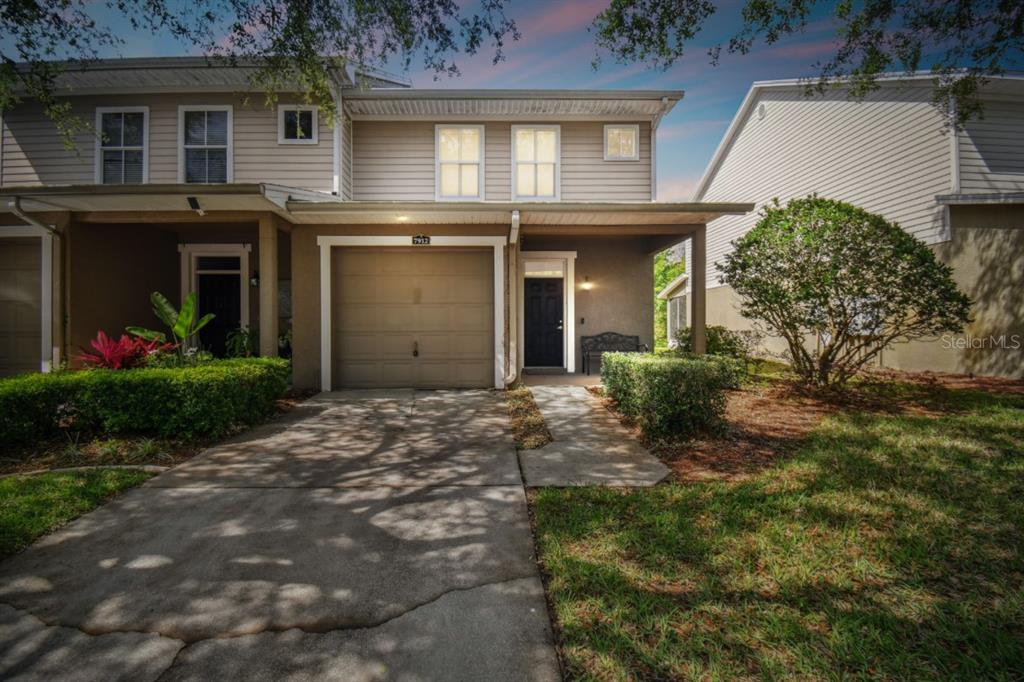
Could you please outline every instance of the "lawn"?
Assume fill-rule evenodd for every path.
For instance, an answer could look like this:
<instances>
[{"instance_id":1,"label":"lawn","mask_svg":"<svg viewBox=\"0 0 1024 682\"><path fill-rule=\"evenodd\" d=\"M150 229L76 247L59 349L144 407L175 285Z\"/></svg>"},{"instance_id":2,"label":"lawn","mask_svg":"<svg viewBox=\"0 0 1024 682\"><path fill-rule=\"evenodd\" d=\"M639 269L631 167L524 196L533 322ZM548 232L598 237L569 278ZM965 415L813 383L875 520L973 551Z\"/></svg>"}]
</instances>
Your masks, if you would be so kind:
<instances>
[{"instance_id":1,"label":"lawn","mask_svg":"<svg viewBox=\"0 0 1024 682\"><path fill-rule=\"evenodd\" d=\"M580 679L740 679L744 678L1021 679L1024 675L1024 396L918 387L895 387L901 411L846 407L832 410L784 456L746 477L664 484L650 489L541 489L532 498L538 544L569 678Z\"/></svg>"},{"instance_id":2,"label":"lawn","mask_svg":"<svg viewBox=\"0 0 1024 682\"><path fill-rule=\"evenodd\" d=\"M36 539L101 504L121 491L140 484L153 474L131 469L97 469L92 471L52 472L29 476L12 476L0 479L0 557L8 556L26 547Z\"/></svg>"}]
</instances>

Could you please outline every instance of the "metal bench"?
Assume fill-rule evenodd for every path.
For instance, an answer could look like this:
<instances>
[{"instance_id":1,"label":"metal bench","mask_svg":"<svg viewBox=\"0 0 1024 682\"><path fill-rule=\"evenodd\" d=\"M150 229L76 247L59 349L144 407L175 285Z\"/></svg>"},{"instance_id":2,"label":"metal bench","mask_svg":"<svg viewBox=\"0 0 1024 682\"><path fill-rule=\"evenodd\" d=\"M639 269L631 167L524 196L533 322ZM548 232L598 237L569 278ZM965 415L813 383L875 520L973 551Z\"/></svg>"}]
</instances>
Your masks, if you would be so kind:
<instances>
[{"instance_id":1,"label":"metal bench","mask_svg":"<svg viewBox=\"0 0 1024 682\"><path fill-rule=\"evenodd\" d=\"M614 332L604 332L598 335L581 337L581 346L584 370L587 375L591 375L591 366L592 358L596 356L599 362L602 354L606 352L649 352L648 346L640 343L639 336L633 336L625 335Z\"/></svg>"}]
</instances>

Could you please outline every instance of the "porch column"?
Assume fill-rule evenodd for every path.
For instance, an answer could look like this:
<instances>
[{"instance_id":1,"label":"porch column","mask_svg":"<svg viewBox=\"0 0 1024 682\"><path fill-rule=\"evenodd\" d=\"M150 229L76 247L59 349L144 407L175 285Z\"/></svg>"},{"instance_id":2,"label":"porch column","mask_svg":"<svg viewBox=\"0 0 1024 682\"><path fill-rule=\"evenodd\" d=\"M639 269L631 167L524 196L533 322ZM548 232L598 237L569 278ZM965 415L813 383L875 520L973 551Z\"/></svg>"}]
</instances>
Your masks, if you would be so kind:
<instances>
[{"instance_id":1,"label":"porch column","mask_svg":"<svg viewBox=\"0 0 1024 682\"><path fill-rule=\"evenodd\" d=\"M259 335L260 355L266 357L276 357L278 353L278 245L276 219L274 215L270 214L260 217L259 226Z\"/></svg>"},{"instance_id":2,"label":"porch column","mask_svg":"<svg viewBox=\"0 0 1024 682\"><path fill-rule=\"evenodd\" d=\"M690 302L691 306L690 323L693 352L697 354L705 354L706 348L706 225L701 225L691 236L691 263L687 265L690 270Z\"/></svg>"}]
</instances>

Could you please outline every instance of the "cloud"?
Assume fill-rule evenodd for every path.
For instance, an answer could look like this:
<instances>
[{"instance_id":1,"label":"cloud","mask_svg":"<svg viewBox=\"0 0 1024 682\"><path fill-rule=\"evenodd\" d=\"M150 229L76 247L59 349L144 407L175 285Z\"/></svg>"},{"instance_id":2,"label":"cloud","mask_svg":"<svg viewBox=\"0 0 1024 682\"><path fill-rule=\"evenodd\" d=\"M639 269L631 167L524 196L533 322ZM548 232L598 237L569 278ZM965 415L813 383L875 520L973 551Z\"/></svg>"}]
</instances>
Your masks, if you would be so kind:
<instances>
[{"instance_id":1,"label":"cloud","mask_svg":"<svg viewBox=\"0 0 1024 682\"><path fill-rule=\"evenodd\" d=\"M659 202L683 202L692 200L695 191L700 178L699 174L664 178L659 178L657 192L657 197Z\"/></svg>"}]
</instances>

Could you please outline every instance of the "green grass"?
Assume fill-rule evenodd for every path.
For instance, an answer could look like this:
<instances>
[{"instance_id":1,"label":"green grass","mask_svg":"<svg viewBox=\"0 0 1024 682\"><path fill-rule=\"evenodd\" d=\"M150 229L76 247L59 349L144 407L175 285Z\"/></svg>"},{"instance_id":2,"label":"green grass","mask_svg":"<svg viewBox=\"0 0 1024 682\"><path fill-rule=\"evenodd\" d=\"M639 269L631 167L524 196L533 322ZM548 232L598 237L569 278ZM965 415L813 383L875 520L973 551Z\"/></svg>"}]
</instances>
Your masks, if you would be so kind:
<instances>
[{"instance_id":1,"label":"green grass","mask_svg":"<svg viewBox=\"0 0 1024 682\"><path fill-rule=\"evenodd\" d=\"M148 479L152 474L135 470L100 469L94 471L56 472L27 476L16 476L0 479L0 557L18 552L38 538L99 505L116 494Z\"/></svg>"},{"instance_id":2,"label":"green grass","mask_svg":"<svg viewBox=\"0 0 1024 682\"><path fill-rule=\"evenodd\" d=\"M546 570L569 677L577 679L847 679L1021 679L1024 675L1024 397L938 390L944 415L842 413L825 420L792 459L745 482L669 485L630 491L591 488L539 490L533 498L539 551Z\"/></svg>"}]
</instances>

